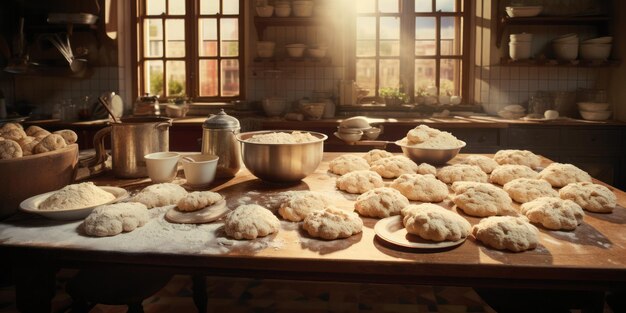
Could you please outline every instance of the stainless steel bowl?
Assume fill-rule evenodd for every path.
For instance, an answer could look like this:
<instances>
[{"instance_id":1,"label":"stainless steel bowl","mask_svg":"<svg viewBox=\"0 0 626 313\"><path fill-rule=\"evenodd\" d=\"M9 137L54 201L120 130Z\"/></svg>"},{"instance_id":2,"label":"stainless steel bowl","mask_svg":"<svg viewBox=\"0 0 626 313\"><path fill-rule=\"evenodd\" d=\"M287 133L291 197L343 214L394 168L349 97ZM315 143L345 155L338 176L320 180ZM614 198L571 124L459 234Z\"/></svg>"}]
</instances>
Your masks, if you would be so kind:
<instances>
[{"instance_id":1,"label":"stainless steel bowl","mask_svg":"<svg viewBox=\"0 0 626 313\"><path fill-rule=\"evenodd\" d=\"M449 149L420 148L419 147L409 146L402 143L402 140L399 140L394 143L401 147L404 155L412 160L418 164L423 163L427 163L435 165L445 164L448 161L454 158L459 152L462 148L466 146L466 142L460 141L462 145L458 147Z\"/></svg>"},{"instance_id":2,"label":"stainless steel bowl","mask_svg":"<svg viewBox=\"0 0 626 313\"><path fill-rule=\"evenodd\" d=\"M318 140L306 143L288 144L273 144L248 142L247 140L255 135L276 132L285 132L290 133L295 130L270 130L266 131L247 132L238 134L237 138L242 144L242 156L245 167L254 175L263 180L273 182L295 182L304 178L314 172L322 160L324 147L323 146L324 141L328 138L325 134L314 132L308 132L312 135L318 138Z\"/></svg>"}]
</instances>

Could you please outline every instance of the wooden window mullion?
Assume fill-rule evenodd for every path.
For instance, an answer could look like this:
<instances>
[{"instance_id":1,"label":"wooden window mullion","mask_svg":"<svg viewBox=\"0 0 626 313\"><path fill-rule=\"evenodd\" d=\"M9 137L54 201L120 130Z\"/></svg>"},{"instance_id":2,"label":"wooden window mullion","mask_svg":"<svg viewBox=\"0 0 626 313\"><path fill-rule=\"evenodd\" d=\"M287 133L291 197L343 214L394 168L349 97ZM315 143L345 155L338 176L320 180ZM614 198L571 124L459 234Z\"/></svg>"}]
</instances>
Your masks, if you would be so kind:
<instances>
[{"instance_id":1,"label":"wooden window mullion","mask_svg":"<svg viewBox=\"0 0 626 313\"><path fill-rule=\"evenodd\" d=\"M380 80L380 74L381 76L380 69L380 18L379 5L378 0L376 0L375 3L376 20L375 21L376 26L375 43L375 81L375 85L374 96L377 97L379 96Z\"/></svg>"}]
</instances>

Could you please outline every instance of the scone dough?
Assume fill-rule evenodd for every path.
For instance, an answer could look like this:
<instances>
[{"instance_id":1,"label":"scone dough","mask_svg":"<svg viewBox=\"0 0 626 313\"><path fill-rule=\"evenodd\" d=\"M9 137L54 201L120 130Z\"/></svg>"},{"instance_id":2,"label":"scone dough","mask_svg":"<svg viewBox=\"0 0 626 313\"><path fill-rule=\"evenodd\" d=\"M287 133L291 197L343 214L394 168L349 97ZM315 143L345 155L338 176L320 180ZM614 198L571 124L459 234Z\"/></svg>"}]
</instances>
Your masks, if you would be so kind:
<instances>
[{"instance_id":1,"label":"scone dough","mask_svg":"<svg viewBox=\"0 0 626 313\"><path fill-rule=\"evenodd\" d=\"M410 130L407 134L407 139L410 144L418 144L426 141L433 137L437 136L441 131L422 124Z\"/></svg>"},{"instance_id":2,"label":"scone dough","mask_svg":"<svg viewBox=\"0 0 626 313\"><path fill-rule=\"evenodd\" d=\"M376 172L384 178L396 178L403 174L409 174L416 173L418 168L417 164L410 159L404 156L392 156L394 157L384 158L372 163L371 170Z\"/></svg>"},{"instance_id":3,"label":"scone dough","mask_svg":"<svg viewBox=\"0 0 626 313\"><path fill-rule=\"evenodd\" d=\"M279 231L280 226L280 222L276 216L272 214L269 210L259 205L253 204L249 204L247 205L241 205L227 215L224 225L224 229L227 235L236 239L246 239L251 240L259 237L263 237Z\"/></svg>"},{"instance_id":4,"label":"scone dough","mask_svg":"<svg viewBox=\"0 0 626 313\"><path fill-rule=\"evenodd\" d=\"M577 204L570 200L564 200L554 197L541 197L532 201L522 204L520 208L521 212L526 215L531 222L543 225L546 228L553 230L573 230L582 223L584 215L582 208Z\"/></svg>"},{"instance_id":5,"label":"scone dough","mask_svg":"<svg viewBox=\"0 0 626 313\"><path fill-rule=\"evenodd\" d=\"M481 168L485 173L490 174L497 166L498 168L498 163L494 160L491 158L481 155L469 155L460 161L461 164L475 165Z\"/></svg>"},{"instance_id":6,"label":"scone dough","mask_svg":"<svg viewBox=\"0 0 626 313\"><path fill-rule=\"evenodd\" d=\"M454 203L467 214L472 216L483 217L498 215L505 215L516 212L512 207L512 201L507 192L491 184L487 183L467 182L455 182L452 187L456 194L453 198Z\"/></svg>"},{"instance_id":7,"label":"scone dough","mask_svg":"<svg viewBox=\"0 0 626 313\"><path fill-rule=\"evenodd\" d=\"M77 134L74 131L66 129L67 130L63 130L55 131L54 134L57 134L63 137L67 145L72 144L77 142L78 138Z\"/></svg>"},{"instance_id":8,"label":"scone dough","mask_svg":"<svg viewBox=\"0 0 626 313\"><path fill-rule=\"evenodd\" d=\"M429 174L425 175L415 174L403 174L392 182L390 186L391 187L397 190L410 200L426 202L442 202L448 195L448 188L446 184L436 179L435 176Z\"/></svg>"},{"instance_id":9,"label":"scone dough","mask_svg":"<svg viewBox=\"0 0 626 313\"><path fill-rule=\"evenodd\" d=\"M350 154L346 154L338 157L332 160L329 164L329 168L332 173L339 175L343 175L349 172L359 170L366 170L370 168L370 167L366 160L362 157Z\"/></svg>"},{"instance_id":10,"label":"scone dough","mask_svg":"<svg viewBox=\"0 0 626 313\"><path fill-rule=\"evenodd\" d=\"M67 145L64 138L60 135L56 134L50 134L42 139L33 149L33 154L43 153L60 149L66 147Z\"/></svg>"},{"instance_id":11,"label":"scone dough","mask_svg":"<svg viewBox=\"0 0 626 313\"><path fill-rule=\"evenodd\" d=\"M464 181L487 182L488 178L487 174L480 169L480 167L474 165L460 164L453 164L455 165L446 166L440 169L437 174L437 178L445 183L450 184L457 181Z\"/></svg>"},{"instance_id":12,"label":"scone dough","mask_svg":"<svg viewBox=\"0 0 626 313\"><path fill-rule=\"evenodd\" d=\"M513 200L519 203L525 203L540 197L558 197L558 192L554 190L550 184L546 180L523 178L517 178L504 184L503 188Z\"/></svg>"},{"instance_id":13,"label":"scone dough","mask_svg":"<svg viewBox=\"0 0 626 313\"><path fill-rule=\"evenodd\" d=\"M385 186L382 177L378 173L368 170L360 170L358 171L353 171L345 174L338 178L337 177L336 184L337 188L346 192L356 194L360 194L375 188L381 187Z\"/></svg>"},{"instance_id":14,"label":"scone dough","mask_svg":"<svg viewBox=\"0 0 626 313\"><path fill-rule=\"evenodd\" d=\"M443 241L457 241L467 237L471 229L471 224L461 216L451 211L434 204L425 203L417 205L409 205L402 210L403 220L403 224L409 233L417 235L424 239L440 242Z\"/></svg>"},{"instance_id":15,"label":"scone dough","mask_svg":"<svg viewBox=\"0 0 626 313\"><path fill-rule=\"evenodd\" d=\"M493 170L489 178L491 182L496 184L503 185L515 179L520 178L524 178L537 179L539 175L538 173L529 167L524 165L516 165L508 164L500 166Z\"/></svg>"},{"instance_id":16,"label":"scone dough","mask_svg":"<svg viewBox=\"0 0 626 313\"><path fill-rule=\"evenodd\" d=\"M418 165L417 170L416 172L423 175L428 174L436 175L437 171L436 167L433 166L427 163L420 163L422 164Z\"/></svg>"},{"instance_id":17,"label":"scone dough","mask_svg":"<svg viewBox=\"0 0 626 313\"><path fill-rule=\"evenodd\" d=\"M354 205L355 209L360 215L369 217L382 218L400 214L401 210L410 204L408 199L397 190L393 188L385 187L373 189L364 193L357 198Z\"/></svg>"},{"instance_id":18,"label":"scone dough","mask_svg":"<svg viewBox=\"0 0 626 313\"><path fill-rule=\"evenodd\" d=\"M114 200L116 197L112 194L102 189L90 182L86 182L82 183L68 185L57 191L44 200L43 202L39 204L38 209L43 211L64 210L76 209L101 205Z\"/></svg>"},{"instance_id":19,"label":"scone dough","mask_svg":"<svg viewBox=\"0 0 626 313\"><path fill-rule=\"evenodd\" d=\"M279 214L285 219L290 221L297 222L301 221L309 214L315 211L322 210L329 204L323 194L311 191L303 191L295 194L286 199L280 206L278 210Z\"/></svg>"},{"instance_id":20,"label":"scone dough","mask_svg":"<svg viewBox=\"0 0 626 313\"><path fill-rule=\"evenodd\" d=\"M222 199L215 202L215 203L195 211L181 211L176 207L172 207L166 212L165 217L169 222L185 224L198 224L209 223L217 220L229 212L229 209L226 205L226 201Z\"/></svg>"},{"instance_id":21,"label":"scone dough","mask_svg":"<svg viewBox=\"0 0 626 313\"><path fill-rule=\"evenodd\" d=\"M324 210L313 212L306 217L302 225L303 229L307 231L310 236L330 240L349 237L362 231L363 223L358 214L345 210L339 209L328 205Z\"/></svg>"},{"instance_id":22,"label":"scone dough","mask_svg":"<svg viewBox=\"0 0 626 313\"><path fill-rule=\"evenodd\" d=\"M83 228L88 235L101 237L106 236L114 236L123 232L130 232L145 225L149 221L150 217L146 206L140 203L134 202L123 202L115 204L105 205L95 208L83 223Z\"/></svg>"},{"instance_id":23,"label":"scone dough","mask_svg":"<svg viewBox=\"0 0 626 313\"><path fill-rule=\"evenodd\" d=\"M0 141L0 159L9 159L18 158L23 156L23 152L21 147L18 142L9 139L5 139L5 140Z\"/></svg>"},{"instance_id":24,"label":"scone dough","mask_svg":"<svg viewBox=\"0 0 626 313\"><path fill-rule=\"evenodd\" d=\"M535 169L539 168L541 164L541 158L537 155L530 151L526 150L500 150L494 155L494 159L498 164L502 165L509 164L520 165L524 165L529 167Z\"/></svg>"},{"instance_id":25,"label":"scone dough","mask_svg":"<svg viewBox=\"0 0 626 313\"><path fill-rule=\"evenodd\" d=\"M392 157L394 155L393 154L387 151L379 149L373 149L369 151L363 156L363 157L370 165L376 161L380 159Z\"/></svg>"},{"instance_id":26,"label":"scone dough","mask_svg":"<svg viewBox=\"0 0 626 313\"><path fill-rule=\"evenodd\" d=\"M37 137L45 137L50 134L50 132L38 126L33 125L26 128L25 132L28 136Z\"/></svg>"},{"instance_id":27,"label":"scone dough","mask_svg":"<svg viewBox=\"0 0 626 313\"><path fill-rule=\"evenodd\" d=\"M148 209L176 204L187 194L187 191L182 187L176 184L170 183L162 183L148 186L143 189L131 199L133 201L142 203L146 205Z\"/></svg>"},{"instance_id":28,"label":"scone dough","mask_svg":"<svg viewBox=\"0 0 626 313\"><path fill-rule=\"evenodd\" d=\"M591 182L592 180L590 175L586 172L571 164L556 163L552 163L539 173L539 178L547 181L554 187L559 188L565 186L570 183L583 182Z\"/></svg>"},{"instance_id":29,"label":"scone dough","mask_svg":"<svg viewBox=\"0 0 626 313\"><path fill-rule=\"evenodd\" d=\"M224 198L218 193L209 191L195 191L187 194L177 202L177 207L179 211L188 212L196 211L206 207L214 204Z\"/></svg>"},{"instance_id":30,"label":"scone dough","mask_svg":"<svg viewBox=\"0 0 626 313\"><path fill-rule=\"evenodd\" d=\"M502 250L506 249L515 252L519 252L536 248L538 243L538 231L536 227L529 223L527 217L499 216L494 216L482 219L479 223L473 226L472 231L473 236L487 246L497 249Z\"/></svg>"},{"instance_id":31,"label":"scone dough","mask_svg":"<svg viewBox=\"0 0 626 313\"><path fill-rule=\"evenodd\" d=\"M578 183L571 183L564 187L559 192L560 199L566 199L574 201L584 209L592 212L609 213L613 211L617 204L617 199L615 194L608 188L602 185L585 182Z\"/></svg>"},{"instance_id":32,"label":"scone dough","mask_svg":"<svg viewBox=\"0 0 626 313\"><path fill-rule=\"evenodd\" d=\"M23 129L21 128L8 128L8 129L2 132L0 132L0 136L4 138L9 140L18 141L23 138L27 136Z\"/></svg>"}]
</instances>

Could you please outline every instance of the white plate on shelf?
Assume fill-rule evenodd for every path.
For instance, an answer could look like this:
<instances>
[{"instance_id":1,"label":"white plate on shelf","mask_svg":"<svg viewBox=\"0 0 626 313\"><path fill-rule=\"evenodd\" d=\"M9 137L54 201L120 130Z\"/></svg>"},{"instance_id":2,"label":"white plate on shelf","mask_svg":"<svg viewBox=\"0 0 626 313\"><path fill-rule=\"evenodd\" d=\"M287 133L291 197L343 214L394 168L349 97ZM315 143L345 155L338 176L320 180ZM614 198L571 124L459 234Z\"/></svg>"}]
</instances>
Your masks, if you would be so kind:
<instances>
[{"instance_id":1,"label":"white plate on shelf","mask_svg":"<svg viewBox=\"0 0 626 313\"><path fill-rule=\"evenodd\" d=\"M439 249L452 247L460 245L465 242L466 238L456 241L449 241L437 242L424 239L416 235L410 234L407 231L402 222L402 218L400 215L396 215L379 220L374 227L375 233L383 240L396 245L409 248L428 249Z\"/></svg>"},{"instance_id":2,"label":"white plate on shelf","mask_svg":"<svg viewBox=\"0 0 626 313\"><path fill-rule=\"evenodd\" d=\"M36 214L55 220L65 220L67 221L83 219L89 215L94 208L101 205L115 203L124 200L130 196L124 188L105 186L97 186L100 188L114 195L116 198L108 202L97 205L73 209L57 210L52 210L50 211L38 209L39 205L46 199L57 191L52 191L31 197L25 200L20 203L20 209L25 212Z\"/></svg>"}]
</instances>

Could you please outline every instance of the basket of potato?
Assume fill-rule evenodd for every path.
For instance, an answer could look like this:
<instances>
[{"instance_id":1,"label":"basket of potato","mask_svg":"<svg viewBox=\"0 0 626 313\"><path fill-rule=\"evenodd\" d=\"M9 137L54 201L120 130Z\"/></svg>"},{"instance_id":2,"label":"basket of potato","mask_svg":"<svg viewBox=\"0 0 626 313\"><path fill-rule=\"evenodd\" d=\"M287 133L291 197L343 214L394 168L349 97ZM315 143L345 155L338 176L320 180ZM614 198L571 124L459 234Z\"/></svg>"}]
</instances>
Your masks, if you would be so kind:
<instances>
[{"instance_id":1,"label":"basket of potato","mask_svg":"<svg viewBox=\"0 0 626 313\"><path fill-rule=\"evenodd\" d=\"M78 159L77 134L71 130L60 130L52 133L38 126L30 126L25 129L18 123L8 123L0 126L0 171L4 179L0 179L0 219L6 218L16 212L20 202L31 196L59 189L73 182Z\"/></svg>"}]
</instances>

